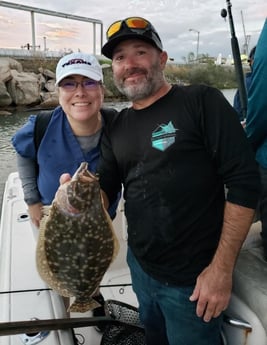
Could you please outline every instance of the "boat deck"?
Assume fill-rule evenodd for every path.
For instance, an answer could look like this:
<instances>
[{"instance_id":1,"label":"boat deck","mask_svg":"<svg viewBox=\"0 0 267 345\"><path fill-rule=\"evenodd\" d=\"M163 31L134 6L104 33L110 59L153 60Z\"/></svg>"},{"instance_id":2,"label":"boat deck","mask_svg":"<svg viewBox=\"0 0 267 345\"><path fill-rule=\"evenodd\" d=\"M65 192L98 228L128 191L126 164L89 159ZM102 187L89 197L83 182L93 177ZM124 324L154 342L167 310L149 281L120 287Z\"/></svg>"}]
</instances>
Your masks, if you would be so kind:
<instances>
[{"instance_id":1,"label":"boat deck","mask_svg":"<svg viewBox=\"0 0 267 345\"><path fill-rule=\"evenodd\" d=\"M48 288L39 276L35 264L35 253L38 231L32 227L27 211L27 207L24 201L20 180L17 173L13 173L9 176L4 192L0 234L0 251L1 255L0 266L0 322L22 321L36 319L55 319L66 318L67 314L62 298L56 293ZM125 222L121 202L117 216L113 224L120 243L120 252L105 275L101 284L101 291L105 299L112 299L135 305L137 304L135 297L131 289L131 281L129 271L126 262L126 254L127 238L125 230ZM73 345L73 338L70 330L61 330L59 331L51 331L42 341L42 345ZM101 334L96 331L94 327L88 327L73 330L82 344L100 345ZM22 334L23 335L2 336L0 340L1 345L18 345L27 344L32 345L36 343L32 337ZM72 312L71 317L91 317L91 312L81 314Z\"/></svg>"},{"instance_id":2,"label":"boat deck","mask_svg":"<svg viewBox=\"0 0 267 345\"><path fill-rule=\"evenodd\" d=\"M28 321L33 319L46 320L64 319L68 318L62 298L56 293L48 288L39 276L35 264L35 254L38 231L32 227L27 211L27 207L24 201L20 180L17 173L12 173L7 180L4 193L0 230L0 328L2 323L18 321ZM253 225L240 253L234 273L233 292L229 306L225 313L226 318L223 327L224 345L267 345L267 322L266 315L267 301L266 297L267 285L267 263L263 260L260 233L262 225L258 222ZM106 300L114 300L137 306L137 301L131 287L131 280L129 271L126 261L127 239L126 226L122 201L118 209L117 216L113 223L115 231L120 243L120 249L119 254L106 273L101 283L101 292ZM43 345L75 345L71 329L45 332L40 332L34 335L25 333L5 336L0 336L0 345L33 345L39 343ZM74 328L75 337L80 345L101 345L101 333L97 332L93 326ZM92 322L92 312L82 313L71 313L70 318L83 318L88 317Z\"/></svg>"}]
</instances>

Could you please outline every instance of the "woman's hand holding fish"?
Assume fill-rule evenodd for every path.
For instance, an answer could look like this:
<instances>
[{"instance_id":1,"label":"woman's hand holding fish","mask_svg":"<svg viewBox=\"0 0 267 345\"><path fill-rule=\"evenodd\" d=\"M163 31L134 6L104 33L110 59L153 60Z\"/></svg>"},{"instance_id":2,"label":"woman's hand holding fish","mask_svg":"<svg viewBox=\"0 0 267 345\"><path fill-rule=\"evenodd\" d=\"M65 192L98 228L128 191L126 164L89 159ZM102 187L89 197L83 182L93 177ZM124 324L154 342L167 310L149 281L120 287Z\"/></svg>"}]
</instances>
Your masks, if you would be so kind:
<instances>
[{"instance_id":1,"label":"woman's hand holding fish","mask_svg":"<svg viewBox=\"0 0 267 345\"><path fill-rule=\"evenodd\" d=\"M71 175L69 173L65 173L60 176L60 181L59 179L60 185L61 185L71 180Z\"/></svg>"}]
</instances>

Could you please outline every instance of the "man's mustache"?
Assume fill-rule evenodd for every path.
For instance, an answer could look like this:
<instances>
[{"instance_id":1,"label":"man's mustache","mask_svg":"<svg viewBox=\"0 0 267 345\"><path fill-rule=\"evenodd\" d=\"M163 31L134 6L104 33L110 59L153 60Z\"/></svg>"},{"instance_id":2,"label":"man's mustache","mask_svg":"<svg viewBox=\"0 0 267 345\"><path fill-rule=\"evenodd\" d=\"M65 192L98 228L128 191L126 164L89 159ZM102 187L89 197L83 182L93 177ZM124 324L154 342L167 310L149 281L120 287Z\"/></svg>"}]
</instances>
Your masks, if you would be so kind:
<instances>
[{"instance_id":1,"label":"man's mustache","mask_svg":"<svg viewBox=\"0 0 267 345\"><path fill-rule=\"evenodd\" d=\"M124 75L124 79L125 79L137 73L147 74L147 71L145 69L136 67L137 68L132 68L128 70L127 71Z\"/></svg>"}]
</instances>

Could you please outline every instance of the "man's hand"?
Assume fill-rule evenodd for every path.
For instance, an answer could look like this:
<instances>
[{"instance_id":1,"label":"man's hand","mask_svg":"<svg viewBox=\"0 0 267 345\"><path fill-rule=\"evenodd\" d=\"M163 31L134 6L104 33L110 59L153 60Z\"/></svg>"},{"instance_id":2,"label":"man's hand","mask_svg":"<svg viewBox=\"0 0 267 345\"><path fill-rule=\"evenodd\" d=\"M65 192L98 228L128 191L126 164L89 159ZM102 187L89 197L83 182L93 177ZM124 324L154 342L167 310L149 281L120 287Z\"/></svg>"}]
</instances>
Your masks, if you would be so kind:
<instances>
[{"instance_id":1,"label":"man's hand","mask_svg":"<svg viewBox=\"0 0 267 345\"><path fill-rule=\"evenodd\" d=\"M214 267L211 264L198 276L196 285L192 295L190 297L190 301L197 301L197 305L196 312L197 316L202 317L205 322L209 322L213 318L218 317L228 306L231 294L232 284L232 278L231 274L225 274Z\"/></svg>"},{"instance_id":2,"label":"man's hand","mask_svg":"<svg viewBox=\"0 0 267 345\"><path fill-rule=\"evenodd\" d=\"M241 247L246 237L254 217L255 210L231 203L226 201L224 213L224 218L221 236L218 246L210 265L201 272L197 279L195 288L192 295L190 297L190 301L197 301L196 313L199 317L203 317L204 321L209 322L214 317L218 317L227 307L231 296L232 282L232 276L236 260Z\"/></svg>"}]
</instances>

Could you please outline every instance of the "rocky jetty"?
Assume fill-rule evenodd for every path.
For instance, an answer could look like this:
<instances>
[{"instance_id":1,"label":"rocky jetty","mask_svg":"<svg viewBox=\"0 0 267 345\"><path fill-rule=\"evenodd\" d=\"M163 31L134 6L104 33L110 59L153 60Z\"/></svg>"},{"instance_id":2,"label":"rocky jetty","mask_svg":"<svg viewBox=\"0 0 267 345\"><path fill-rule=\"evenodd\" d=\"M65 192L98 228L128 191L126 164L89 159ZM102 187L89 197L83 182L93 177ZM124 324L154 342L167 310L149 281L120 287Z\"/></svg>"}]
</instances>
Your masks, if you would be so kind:
<instances>
[{"instance_id":1,"label":"rocky jetty","mask_svg":"<svg viewBox=\"0 0 267 345\"><path fill-rule=\"evenodd\" d=\"M38 105L43 108L53 107L58 105L58 95L55 86L55 73L42 67L38 69L39 73L29 72L24 72L21 63L14 59L6 57L0 57L0 111L4 112L7 110L12 108L23 107Z\"/></svg>"}]
</instances>

